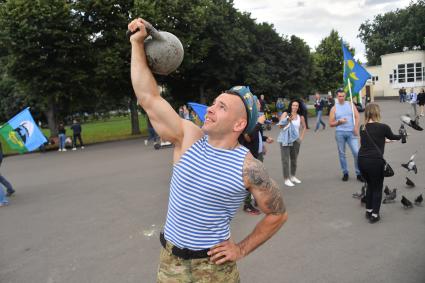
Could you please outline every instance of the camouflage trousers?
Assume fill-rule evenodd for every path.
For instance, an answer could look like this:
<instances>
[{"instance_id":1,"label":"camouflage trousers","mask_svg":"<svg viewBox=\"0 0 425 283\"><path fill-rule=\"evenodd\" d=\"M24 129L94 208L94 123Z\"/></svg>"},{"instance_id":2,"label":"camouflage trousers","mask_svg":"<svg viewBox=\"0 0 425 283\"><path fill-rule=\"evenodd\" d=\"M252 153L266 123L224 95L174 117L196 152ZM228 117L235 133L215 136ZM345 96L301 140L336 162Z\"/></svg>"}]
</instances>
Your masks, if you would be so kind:
<instances>
[{"instance_id":1,"label":"camouflage trousers","mask_svg":"<svg viewBox=\"0 0 425 283\"><path fill-rule=\"evenodd\" d=\"M157 283L226 283L239 283L240 281L239 273L235 262L229 262L221 265L217 265L210 262L209 258L193 259L186 260L171 254L171 248L167 242L167 249L162 248L160 254L160 260L157 278Z\"/></svg>"}]
</instances>

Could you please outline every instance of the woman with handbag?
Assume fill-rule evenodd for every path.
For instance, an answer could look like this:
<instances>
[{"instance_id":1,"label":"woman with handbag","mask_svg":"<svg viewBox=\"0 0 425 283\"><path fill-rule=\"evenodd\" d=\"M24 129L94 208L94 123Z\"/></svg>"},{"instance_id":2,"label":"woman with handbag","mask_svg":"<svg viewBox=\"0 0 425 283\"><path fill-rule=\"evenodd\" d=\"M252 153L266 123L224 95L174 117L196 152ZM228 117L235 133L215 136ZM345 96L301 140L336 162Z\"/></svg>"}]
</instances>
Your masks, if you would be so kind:
<instances>
[{"instance_id":1,"label":"woman with handbag","mask_svg":"<svg viewBox=\"0 0 425 283\"><path fill-rule=\"evenodd\" d=\"M360 129L360 139L361 145L358 154L358 163L360 171L367 184L366 199L366 217L370 223L377 223L380 219L380 208L382 197L384 174L384 170L386 162L383 157L386 140L400 140L402 136L394 134L388 125L378 122L381 120L380 109L378 105L374 103L369 103L365 109L365 123Z\"/></svg>"},{"instance_id":2,"label":"woman with handbag","mask_svg":"<svg viewBox=\"0 0 425 283\"><path fill-rule=\"evenodd\" d=\"M303 140L306 128L304 117L301 115L302 109L300 109L300 101L296 100L293 100L289 103L288 110L281 115L280 120L278 124L281 129L277 140L281 145L281 156L284 181L284 185L291 187L302 182L295 176L297 166L297 159L299 152L301 141Z\"/></svg>"}]
</instances>

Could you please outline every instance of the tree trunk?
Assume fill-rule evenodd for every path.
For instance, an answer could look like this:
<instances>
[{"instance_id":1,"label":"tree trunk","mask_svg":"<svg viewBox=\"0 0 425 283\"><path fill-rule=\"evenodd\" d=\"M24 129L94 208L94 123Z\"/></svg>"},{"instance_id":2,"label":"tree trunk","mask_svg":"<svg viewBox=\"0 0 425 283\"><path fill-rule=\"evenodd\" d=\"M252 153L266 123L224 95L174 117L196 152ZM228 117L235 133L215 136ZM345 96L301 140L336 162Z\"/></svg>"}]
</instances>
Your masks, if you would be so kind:
<instances>
[{"instance_id":1,"label":"tree trunk","mask_svg":"<svg viewBox=\"0 0 425 283\"><path fill-rule=\"evenodd\" d=\"M141 133L140 131L138 115L137 106L137 100L135 96L133 94L130 99L129 105L131 122L131 127L132 131L131 134L133 135L137 135Z\"/></svg>"},{"instance_id":2,"label":"tree trunk","mask_svg":"<svg viewBox=\"0 0 425 283\"><path fill-rule=\"evenodd\" d=\"M200 96L200 103L202 104L206 104L206 99L205 95L204 84L201 84L199 88Z\"/></svg>"},{"instance_id":3,"label":"tree trunk","mask_svg":"<svg viewBox=\"0 0 425 283\"><path fill-rule=\"evenodd\" d=\"M50 137L57 137L58 135L57 127L56 114L56 110L55 105L53 101L53 99L52 98L49 102L48 108L45 112L48 124L48 128L50 129Z\"/></svg>"}]
</instances>

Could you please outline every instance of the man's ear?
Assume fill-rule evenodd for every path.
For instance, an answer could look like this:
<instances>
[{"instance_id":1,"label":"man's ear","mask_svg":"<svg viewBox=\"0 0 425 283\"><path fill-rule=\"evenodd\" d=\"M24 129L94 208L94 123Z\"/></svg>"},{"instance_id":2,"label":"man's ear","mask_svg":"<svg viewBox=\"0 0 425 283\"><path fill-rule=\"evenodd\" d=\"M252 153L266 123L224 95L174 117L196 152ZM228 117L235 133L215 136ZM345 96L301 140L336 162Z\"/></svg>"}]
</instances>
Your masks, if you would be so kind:
<instances>
[{"instance_id":1,"label":"man's ear","mask_svg":"<svg viewBox=\"0 0 425 283\"><path fill-rule=\"evenodd\" d=\"M236 132L243 132L247 125L247 123L246 119L239 119L239 120L235 122L233 129Z\"/></svg>"}]
</instances>

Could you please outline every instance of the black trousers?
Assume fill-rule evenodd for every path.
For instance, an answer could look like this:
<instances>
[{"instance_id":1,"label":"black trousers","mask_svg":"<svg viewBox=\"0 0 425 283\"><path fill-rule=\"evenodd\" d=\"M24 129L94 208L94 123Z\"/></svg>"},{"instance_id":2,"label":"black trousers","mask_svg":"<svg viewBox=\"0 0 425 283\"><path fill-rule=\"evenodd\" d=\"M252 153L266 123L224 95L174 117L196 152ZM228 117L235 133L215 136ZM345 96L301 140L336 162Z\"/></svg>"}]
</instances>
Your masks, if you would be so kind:
<instances>
[{"instance_id":1,"label":"black trousers","mask_svg":"<svg viewBox=\"0 0 425 283\"><path fill-rule=\"evenodd\" d=\"M383 173L384 167L384 163L383 159L378 159L366 158L359 156L358 161L359 170L367 183L366 198L366 209L372 209L372 213L379 214L382 198L383 185L384 177Z\"/></svg>"},{"instance_id":2,"label":"black trousers","mask_svg":"<svg viewBox=\"0 0 425 283\"><path fill-rule=\"evenodd\" d=\"M80 145L80 146L84 146L81 136L81 134L74 134L73 137L73 147L75 148L77 145L77 138L78 138Z\"/></svg>"}]
</instances>

